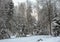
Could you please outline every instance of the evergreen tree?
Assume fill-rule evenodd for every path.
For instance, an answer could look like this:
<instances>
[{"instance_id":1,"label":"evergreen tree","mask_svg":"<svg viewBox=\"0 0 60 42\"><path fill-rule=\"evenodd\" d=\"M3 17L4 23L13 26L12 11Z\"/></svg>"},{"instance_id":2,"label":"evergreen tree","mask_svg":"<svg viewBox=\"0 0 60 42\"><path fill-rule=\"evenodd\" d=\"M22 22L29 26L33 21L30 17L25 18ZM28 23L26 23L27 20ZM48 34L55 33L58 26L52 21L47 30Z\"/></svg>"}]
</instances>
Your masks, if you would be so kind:
<instances>
[{"instance_id":1,"label":"evergreen tree","mask_svg":"<svg viewBox=\"0 0 60 42\"><path fill-rule=\"evenodd\" d=\"M2 9L0 9L2 11L0 12L0 16L2 14L2 16L0 17L2 19L2 22L1 22L2 24L0 25L1 28L0 29L2 30L0 32L1 34L0 34L2 38L0 38L0 39L10 38L10 34L9 34L9 31L11 31L11 24L9 22L12 19L12 16L13 16L13 8L15 8L13 7L14 6L12 0L8 0L8 3L7 0L4 0L4 1L2 0L2 2L1 3L3 3L3 4L1 4L1 7L0 8L2 8ZM4 1L6 1L4 2ZM3 32L4 32L4 33ZM3 33L3 34L2 33ZM5 35L5 36L4 36ZM8 36L8 37L7 36Z\"/></svg>"},{"instance_id":2,"label":"evergreen tree","mask_svg":"<svg viewBox=\"0 0 60 42\"><path fill-rule=\"evenodd\" d=\"M53 35L55 36L59 36L60 32L60 21L59 17L55 17L53 20L54 24L55 23L53 27Z\"/></svg>"}]
</instances>

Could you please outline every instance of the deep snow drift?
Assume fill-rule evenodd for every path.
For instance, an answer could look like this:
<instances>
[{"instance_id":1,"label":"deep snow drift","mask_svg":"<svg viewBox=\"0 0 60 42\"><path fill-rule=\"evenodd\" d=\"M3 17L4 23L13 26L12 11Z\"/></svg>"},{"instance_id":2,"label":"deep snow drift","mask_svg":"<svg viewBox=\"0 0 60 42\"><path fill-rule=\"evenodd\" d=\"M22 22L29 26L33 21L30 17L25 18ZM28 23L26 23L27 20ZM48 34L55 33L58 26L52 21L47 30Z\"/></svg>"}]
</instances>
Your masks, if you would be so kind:
<instances>
[{"instance_id":1,"label":"deep snow drift","mask_svg":"<svg viewBox=\"0 0 60 42\"><path fill-rule=\"evenodd\" d=\"M46 36L42 35L38 36L39 35L35 36L25 37L16 38L12 39L8 39L0 40L0 42L60 42L60 37L55 37L44 35Z\"/></svg>"}]
</instances>

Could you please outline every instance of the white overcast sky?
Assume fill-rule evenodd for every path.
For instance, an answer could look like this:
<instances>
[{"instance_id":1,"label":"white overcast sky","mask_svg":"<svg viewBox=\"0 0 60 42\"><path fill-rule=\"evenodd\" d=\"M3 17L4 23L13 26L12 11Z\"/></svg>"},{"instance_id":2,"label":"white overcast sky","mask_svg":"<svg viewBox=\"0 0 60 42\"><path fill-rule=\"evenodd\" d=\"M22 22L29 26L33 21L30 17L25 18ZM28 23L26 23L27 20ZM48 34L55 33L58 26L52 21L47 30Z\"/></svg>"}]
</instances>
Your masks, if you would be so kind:
<instances>
[{"instance_id":1,"label":"white overcast sky","mask_svg":"<svg viewBox=\"0 0 60 42\"><path fill-rule=\"evenodd\" d=\"M18 3L22 2L26 2L26 0L13 0L14 4L14 5L18 5ZM35 0L28 0L34 3L37 1Z\"/></svg>"}]
</instances>

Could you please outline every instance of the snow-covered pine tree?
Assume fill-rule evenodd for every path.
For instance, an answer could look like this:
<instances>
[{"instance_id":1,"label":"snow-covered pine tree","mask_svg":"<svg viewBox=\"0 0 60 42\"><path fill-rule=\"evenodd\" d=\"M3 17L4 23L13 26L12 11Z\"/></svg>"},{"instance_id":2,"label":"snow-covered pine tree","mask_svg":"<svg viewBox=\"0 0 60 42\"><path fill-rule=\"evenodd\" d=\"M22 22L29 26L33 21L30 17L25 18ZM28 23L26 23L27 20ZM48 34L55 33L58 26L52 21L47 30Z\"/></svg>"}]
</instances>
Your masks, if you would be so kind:
<instances>
[{"instance_id":1,"label":"snow-covered pine tree","mask_svg":"<svg viewBox=\"0 0 60 42\"><path fill-rule=\"evenodd\" d=\"M0 17L0 23L2 23L0 24L0 39L10 38L10 34L9 34L9 31L11 31L11 26L9 22L12 19L12 16L13 16L13 6L14 6L12 0L2 0L1 3L0 3L1 5L0 5L1 7L0 7L0 10L1 12L0 12L0 15L1 17ZM2 4L1 3L2 3Z\"/></svg>"},{"instance_id":2,"label":"snow-covered pine tree","mask_svg":"<svg viewBox=\"0 0 60 42\"><path fill-rule=\"evenodd\" d=\"M12 0L8 2L8 7L7 5L8 9L7 16L6 24L6 28L8 28L11 32L11 24L8 22L12 19L13 15L13 11L14 5L12 1Z\"/></svg>"},{"instance_id":3,"label":"snow-covered pine tree","mask_svg":"<svg viewBox=\"0 0 60 42\"><path fill-rule=\"evenodd\" d=\"M60 34L60 18L58 17L57 17L53 19L54 27L53 25L54 29L53 27L53 32L54 36L59 36Z\"/></svg>"}]
</instances>

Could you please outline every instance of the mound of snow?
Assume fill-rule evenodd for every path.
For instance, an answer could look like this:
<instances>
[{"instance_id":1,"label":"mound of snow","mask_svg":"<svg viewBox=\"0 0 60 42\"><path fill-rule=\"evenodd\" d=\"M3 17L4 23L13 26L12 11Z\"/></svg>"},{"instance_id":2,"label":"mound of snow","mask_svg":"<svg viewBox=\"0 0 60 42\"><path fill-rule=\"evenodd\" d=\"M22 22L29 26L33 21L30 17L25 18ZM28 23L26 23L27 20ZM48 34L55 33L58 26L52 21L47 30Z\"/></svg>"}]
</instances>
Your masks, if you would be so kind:
<instances>
[{"instance_id":1,"label":"mound of snow","mask_svg":"<svg viewBox=\"0 0 60 42\"><path fill-rule=\"evenodd\" d=\"M35 36L23 37L11 39L8 39L0 40L0 42L60 42L60 37L54 37L45 35L41 35L39 36Z\"/></svg>"}]
</instances>

